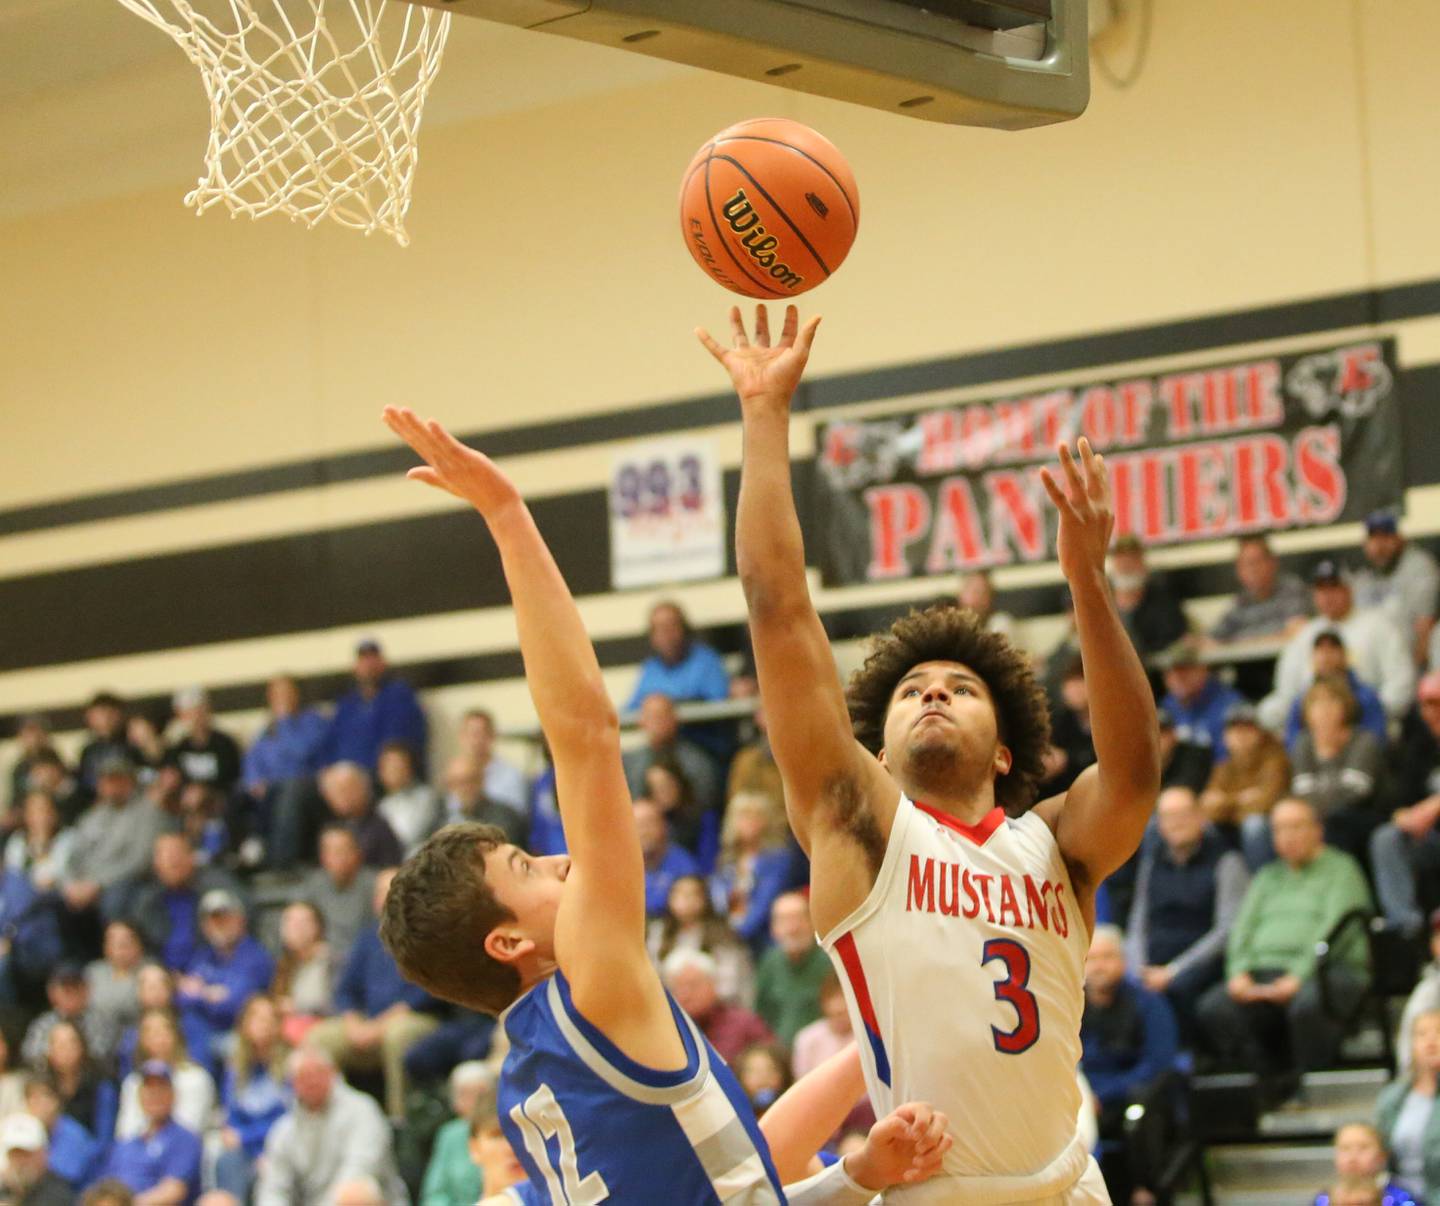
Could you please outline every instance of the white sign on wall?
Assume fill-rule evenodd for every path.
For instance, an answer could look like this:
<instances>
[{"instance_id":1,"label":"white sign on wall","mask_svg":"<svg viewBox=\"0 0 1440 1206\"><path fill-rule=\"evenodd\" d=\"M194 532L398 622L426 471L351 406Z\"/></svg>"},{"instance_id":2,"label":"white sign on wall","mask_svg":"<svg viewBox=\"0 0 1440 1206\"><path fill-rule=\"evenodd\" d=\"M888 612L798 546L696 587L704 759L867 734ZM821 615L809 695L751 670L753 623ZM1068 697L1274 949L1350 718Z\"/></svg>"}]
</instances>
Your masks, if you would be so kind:
<instances>
[{"instance_id":1,"label":"white sign on wall","mask_svg":"<svg viewBox=\"0 0 1440 1206\"><path fill-rule=\"evenodd\" d=\"M713 439L685 437L630 444L613 461L609 492L612 589L622 589L723 576L726 564L724 544L726 529L721 472Z\"/></svg>"}]
</instances>

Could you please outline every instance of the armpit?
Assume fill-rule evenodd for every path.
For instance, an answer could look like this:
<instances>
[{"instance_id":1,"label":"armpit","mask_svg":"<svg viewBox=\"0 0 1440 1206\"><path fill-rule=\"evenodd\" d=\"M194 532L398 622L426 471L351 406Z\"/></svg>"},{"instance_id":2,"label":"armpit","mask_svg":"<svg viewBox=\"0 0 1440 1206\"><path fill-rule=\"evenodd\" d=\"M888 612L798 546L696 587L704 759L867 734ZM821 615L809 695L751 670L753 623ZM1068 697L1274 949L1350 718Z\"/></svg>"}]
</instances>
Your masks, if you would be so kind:
<instances>
[{"instance_id":1,"label":"armpit","mask_svg":"<svg viewBox=\"0 0 1440 1206\"><path fill-rule=\"evenodd\" d=\"M852 775L842 775L833 779L826 784L822 797L825 821L833 830L844 834L858 845L867 859L872 873L877 874L884 860L886 843L862 785Z\"/></svg>"}]
</instances>

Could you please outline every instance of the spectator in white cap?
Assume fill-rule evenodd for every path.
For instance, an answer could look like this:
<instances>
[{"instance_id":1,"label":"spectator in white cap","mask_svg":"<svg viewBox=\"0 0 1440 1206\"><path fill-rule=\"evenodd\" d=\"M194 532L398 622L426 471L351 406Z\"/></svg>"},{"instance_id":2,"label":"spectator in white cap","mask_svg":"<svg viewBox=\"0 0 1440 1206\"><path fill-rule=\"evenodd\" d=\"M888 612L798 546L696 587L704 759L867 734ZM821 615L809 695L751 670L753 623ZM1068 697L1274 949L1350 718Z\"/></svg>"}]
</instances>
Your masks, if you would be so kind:
<instances>
[{"instance_id":1,"label":"spectator in white cap","mask_svg":"<svg viewBox=\"0 0 1440 1206\"><path fill-rule=\"evenodd\" d=\"M230 791L239 780L242 766L240 749L234 739L214 726L209 698L205 690L197 685L176 691L172 703L174 712L185 728L184 733L170 748L166 759L178 767L186 780L216 787L225 792Z\"/></svg>"},{"instance_id":2,"label":"spectator in white cap","mask_svg":"<svg viewBox=\"0 0 1440 1206\"><path fill-rule=\"evenodd\" d=\"M1339 631L1354 675L1376 690L1390 718L1399 718L1411 706L1417 674L1408 639L1384 610L1357 608L1349 581L1336 561L1327 558L1317 564L1311 574L1312 594L1317 614L1288 641L1277 659L1273 691L1260 704L1261 721L1273 731L1281 732L1290 709L1313 681L1312 659L1316 635L1323 630Z\"/></svg>"},{"instance_id":3,"label":"spectator in white cap","mask_svg":"<svg viewBox=\"0 0 1440 1206\"><path fill-rule=\"evenodd\" d=\"M48 1168L48 1136L43 1122L31 1115L17 1112L0 1121L0 1147L5 1163L0 1182L6 1191L4 1201L10 1206L69 1206L74 1200L73 1190L66 1181Z\"/></svg>"},{"instance_id":4,"label":"spectator in white cap","mask_svg":"<svg viewBox=\"0 0 1440 1206\"><path fill-rule=\"evenodd\" d=\"M186 1039L197 1059L214 1067L219 1054L211 1049L214 1041L233 1029L242 1007L249 996L267 991L274 975L274 961L266 949L249 934L244 905L236 894L222 888L206 891L199 904L201 934L205 940L185 973L176 980L176 998Z\"/></svg>"},{"instance_id":5,"label":"spectator in white cap","mask_svg":"<svg viewBox=\"0 0 1440 1206\"><path fill-rule=\"evenodd\" d=\"M1365 563L1354 576L1353 585L1357 607L1385 609L1410 637L1416 662L1423 665L1428 658L1440 595L1440 567L1429 552L1406 541L1399 531L1397 515L1393 511L1381 510L1370 513L1365 520L1366 537L1362 547Z\"/></svg>"}]
</instances>

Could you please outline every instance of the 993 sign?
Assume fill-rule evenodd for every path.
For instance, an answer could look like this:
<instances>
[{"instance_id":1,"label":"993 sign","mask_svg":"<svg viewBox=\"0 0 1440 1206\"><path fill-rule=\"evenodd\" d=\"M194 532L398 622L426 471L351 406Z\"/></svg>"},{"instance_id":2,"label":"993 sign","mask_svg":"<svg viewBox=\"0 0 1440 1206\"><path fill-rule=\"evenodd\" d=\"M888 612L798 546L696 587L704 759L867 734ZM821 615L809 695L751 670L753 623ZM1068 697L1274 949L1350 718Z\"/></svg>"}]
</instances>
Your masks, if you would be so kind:
<instances>
[{"instance_id":1,"label":"993 sign","mask_svg":"<svg viewBox=\"0 0 1440 1206\"><path fill-rule=\"evenodd\" d=\"M720 576L725 571L724 546L725 523L719 466L711 442L671 439L630 446L617 456L611 472L610 511L612 586L617 589Z\"/></svg>"}]
</instances>

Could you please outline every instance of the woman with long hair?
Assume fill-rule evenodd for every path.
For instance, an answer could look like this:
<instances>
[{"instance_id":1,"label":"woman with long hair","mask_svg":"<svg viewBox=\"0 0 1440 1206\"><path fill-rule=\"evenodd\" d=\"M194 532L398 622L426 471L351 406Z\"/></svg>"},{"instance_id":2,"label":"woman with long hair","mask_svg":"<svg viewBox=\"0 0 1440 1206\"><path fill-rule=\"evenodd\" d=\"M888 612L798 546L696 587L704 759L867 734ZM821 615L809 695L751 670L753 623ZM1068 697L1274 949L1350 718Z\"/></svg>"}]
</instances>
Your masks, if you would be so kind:
<instances>
[{"instance_id":1,"label":"woman with long hair","mask_svg":"<svg viewBox=\"0 0 1440 1206\"><path fill-rule=\"evenodd\" d=\"M1414 1021L1409 1074L1399 1077L1382 1091L1376 1105L1376 1122L1383 1144L1390 1151L1392 1169L1398 1182L1423 1201L1429 1201L1440 1188L1440 1110L1436 1109L1437 1088L1440 1084L1440 1009L1420 1014Z\"/></svg>"},{"instance_id":2,"label":"woman with long hair","mask_svg":"<svg viewBox=\"0 0 1440 1206\"><path fill-rule=\"evenodd\" d=\"M305 1034L315 1023L333 1012L333 995L337 974L335 959L326 938L325 920L319 909L310 901L296 901L286 907L281 915L280 934L282 950L270 990L280 1016L282 1037L290 1046L298 1046Z\"/></svg>"},{"instance_id":3,"label":"woman with long hair","mask_svg":"<svg viewBox=\"0 0 1440 1206\"><path fill-rule=\"evenodd\" d=\"M270 995L257 994L246 1001L237 1020L235 1039L225 1071L221 1096L225 1117L222 1139L224 1149L216 1168L217 1185L245 1202L254 1177L254 1164L263 1151L268 1132L288 1108L285 1065L290 1049L282 1037L280 1012Z\"/></svg>"},{"instance_id":4,"label":"woman with long hair","mask_svg":"<svg viewBox=\"0 0 1440 1206\"><path fill-rule=\"evenodd\" d=\"M1368 836L1383 818L1379 807L1384 769L1384 751L1375 735L1357 725L1358 705L1344 678L1338 675L1316 679L1302 698L1303 730L1293 750L1291 793L1315 806L1324 823L1326 844L1338 847L1364 863L1368 857Z\"/></svg>"},{"instance_id":5,"label":"woman with long hair","mask_svg":"<svg viewBox=\"0 0 1440 1206\"><path fill-rule=\"evenodd\" d=\"M63 1112L74 1119L97 1138L108 1139L115 1121L116 1091L114 1083L106 1078L90 1051L82 1030L72 1022L62 1020L56 1023L48 1035L42 1070L51 1077L61 1098Z\"/></svg>"},{"instance_id":6,"label":"woman with long hair","mask_svg":"<svg viewBox=\"0 0 1440 1206\"><path fill-rule=\"evenodd\" d=\"M668 892L664 913L649 923L647 941L652 957L658 965L676 949L697 950L710 955L716 962L716 990L722 1000L748 1009L754 1006L754 968L750 953L716 911L703 878L696 875L682 875L673 882Z\"/></svg>"},{"instance_id":7,"label":"woman with long hair","mask_svg":"<svg viewBox=\"0 0 1440 1206\"><path fill-rule=\"evenodd\" d=\"M209 1126L216 1102L215 1084L209 1072L191 1059L178 1023L173 1013L163 1009L151 1009L142 1014L138 1028L138 1040L134 1056L135 1070L125 1077L121 1085L119 1114L115 1126L115 1138L117 1142L133 1138L144 1133L148 1124L139 1099L141 1077L138 1069L148 1061L159 1061L170 1067L174 1095L173 1120L196 1134L204 1134Z\"/></svg>"},{"instance_id":8,"label":"woman with long hair","mask_svg":"<svg viewBox=\"0 0 1440 1206\"><path fill-rule=\"evenodd\" d=\"M137 1017L122 1033L116 1049L116 1072L122 1079L132 1070L138 1037L138 1020L144 1013L154 1010L173 1012L175 999L174 978L168 969L156 962L144 962L138 969L136 975Z\"/></svg>"},{"instance_id":9,"label":"woman with long hair","mask_svg":"<svg viewBox=\"0 0 1440 1206\"><path fill-rule=\"evenodd\" d=\"M770 908L777 897L793 885L796 874L796 858L784 814L768 796L757 793L741 793L730 800L722 827L720 861L712 880L712 890L717 910L727 917L732 930L756 952L768 943Z\"/></svg>"},{"instance_id":10,"label":"woman with long hair","mask_svg":"<svg viewBox=\"0 0 1440 1206\"><path fill-rule=\"evenodd\" d=\"M72 830L61 828L61 817L54 798L46 791L32 790L26 793L21 810L21 825L7 838L4 849L5 870L25 875L38 893L47 894L54 890L68 866L74 835Z\"/></svg>"}]
</instances>

